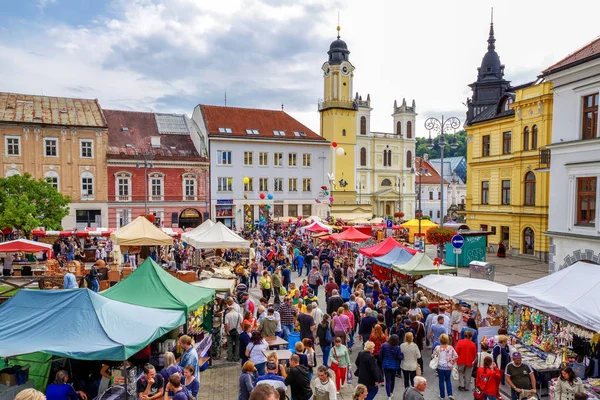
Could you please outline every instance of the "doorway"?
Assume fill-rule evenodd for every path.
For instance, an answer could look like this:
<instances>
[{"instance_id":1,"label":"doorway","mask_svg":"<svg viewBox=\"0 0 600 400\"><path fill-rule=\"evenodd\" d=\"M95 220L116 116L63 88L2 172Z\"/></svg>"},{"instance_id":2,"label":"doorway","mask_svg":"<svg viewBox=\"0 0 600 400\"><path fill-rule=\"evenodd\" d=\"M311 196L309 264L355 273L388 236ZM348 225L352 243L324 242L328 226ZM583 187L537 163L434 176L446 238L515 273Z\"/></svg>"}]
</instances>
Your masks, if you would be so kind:
<instances>
[{"instance_id":1,"label":"doorway","mask_svg":"<svg viewBox=\"0 0 600 400\"><path fill-rule=\"evenodd\" d=\"M535 253L534 247L535 243L534 232L530 227L524 229L523 234L523 254L532 255L536 254Z\"/></svg>"},{"instance_id":2,"label":"doorway","mask_svg":"<svg viewBox=\"0 0 600 400\"><path fill-rule=\"evenodd\" d=\"M198 226L202 223L202 218L200 212L192 208L188 208L183 210L179 216L179 227L184 230L187 228L194 228Z\"/></svg>"}]
</instances>

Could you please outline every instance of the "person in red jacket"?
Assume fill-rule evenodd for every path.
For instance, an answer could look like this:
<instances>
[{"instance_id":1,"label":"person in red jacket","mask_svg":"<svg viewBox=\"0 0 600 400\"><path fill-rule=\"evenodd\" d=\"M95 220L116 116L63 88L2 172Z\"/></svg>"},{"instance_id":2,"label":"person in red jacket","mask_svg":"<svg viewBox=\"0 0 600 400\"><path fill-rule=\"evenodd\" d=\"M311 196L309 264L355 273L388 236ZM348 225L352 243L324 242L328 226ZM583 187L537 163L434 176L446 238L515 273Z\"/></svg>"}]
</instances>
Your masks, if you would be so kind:
<instances>
[{"instance_id":1,"label":"person in red jacket","mask_svg":"<svg viewBox=\"0 0 600 400\"><path fill-rule=\"evenodd\" d=\"M458 340L455 350L458 354L457 365L459 375L458 382L458 391L471 391L471 379L474 361L477 355L477 345L471 340L472 336L472 331L465 331L463 339Z\"/></svg>"},{"instance_id":2,"label":"person in red jacket","mask_svg":"<svg viewBox=\"0 0 600 400\"><path fill-rule=\"evenodd\" d=\"M483 400L497 400L498 398L501 373L498 367L494 364L491 356L486 356L484 360L484 365L478 368L476 375L476 388L480 390L483 394Z\"/></svg>"}]
</instances>

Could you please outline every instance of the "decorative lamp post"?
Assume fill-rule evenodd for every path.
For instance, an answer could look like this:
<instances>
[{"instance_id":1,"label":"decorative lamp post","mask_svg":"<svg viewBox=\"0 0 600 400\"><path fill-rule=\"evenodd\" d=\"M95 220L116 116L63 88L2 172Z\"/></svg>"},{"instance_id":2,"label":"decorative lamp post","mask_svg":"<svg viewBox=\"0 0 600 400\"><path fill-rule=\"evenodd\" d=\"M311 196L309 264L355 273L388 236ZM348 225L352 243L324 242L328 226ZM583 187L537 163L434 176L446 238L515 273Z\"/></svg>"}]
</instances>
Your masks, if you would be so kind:
<instances>
[{"instance_id":1,"label":"decorative lamp post","mask_svg":"<svg viewBox=\"0 0 600 400\"><path fill-rule=\"evenodd\" d=\"M423 173L428 173L428 168L423 168L422 161L422 157L421 157L418 168L418 170L415 170L416 165L416 158L413 158L413 164L415 167L411 168L411 173L414 174L418 173L419 178L418 183L418 209L416 215L418 222L418 235L421 242L423 246L422 250L425 252L425 245L426 241L421 239L421 222L423 214L422 211L422 179Z\"/></svg>"},{"instance_id":2,"label":"decorative lamp post","mask_svg":"<svg viewBox=\"0 0 600 400\"><path fill-rule=\"evenodd\" d=\"M445 120L442 114L441 120L433 117L429 118L425 121L425 127L429 132L429 137L426 144L428 149L433 149L435 145L431 137L431 131L439 133L439 140L438 144L440 149L441 166L440 171L440 226L443 226L445 214L444 209L444 197L443 193L444 187L444 149L447 144L446 141L446 135L448 134L448 130L452 129L454 131L460 127L460 120L455 117L451 117ZM449 146L454 149L458 148L458 144L455 137L450 137L448 141Z\"/></svg>"}]
</instances>

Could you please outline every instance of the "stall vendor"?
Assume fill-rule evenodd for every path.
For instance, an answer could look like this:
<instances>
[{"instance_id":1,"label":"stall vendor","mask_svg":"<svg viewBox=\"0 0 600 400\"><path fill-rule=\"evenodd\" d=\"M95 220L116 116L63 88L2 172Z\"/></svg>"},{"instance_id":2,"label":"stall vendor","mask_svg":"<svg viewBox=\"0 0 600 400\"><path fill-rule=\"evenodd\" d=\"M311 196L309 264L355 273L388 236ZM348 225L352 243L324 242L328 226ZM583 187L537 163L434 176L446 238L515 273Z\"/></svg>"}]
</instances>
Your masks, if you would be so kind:
<instances>
[{"instance_id":1,"label":"stall vendor","mask_svg":"<svg viewBox=\"0 0 600 400\"><path fill-rule=\"evenodd\" d=\"M76 391L71 385L67 383L69 378L69 373L65 370L61 370L56 373L54 382L49 385L46 390L46 400L79 400L80 396L83 400L87 400L87 395L82 391Z\"/></svg>"}]
</instances>

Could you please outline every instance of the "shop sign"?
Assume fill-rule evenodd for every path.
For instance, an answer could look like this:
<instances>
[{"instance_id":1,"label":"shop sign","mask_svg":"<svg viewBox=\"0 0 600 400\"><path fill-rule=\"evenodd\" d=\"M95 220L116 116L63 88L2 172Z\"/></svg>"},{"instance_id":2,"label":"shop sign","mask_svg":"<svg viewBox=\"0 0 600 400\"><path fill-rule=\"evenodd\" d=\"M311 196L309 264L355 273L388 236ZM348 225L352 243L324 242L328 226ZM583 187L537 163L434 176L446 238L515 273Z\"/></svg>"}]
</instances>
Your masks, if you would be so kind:
<instances>
[{"instance_id":1,"label":"shop sign","mask_svg":"<svg viewBox=\"0 0 600 400\"><path fill-rule=\"evenodd\" d=\"M233 204L233 199L217 199L217 204Z\"/></svg>"},{"instance_id":2,"label":"shop sign","mask_svg":"<svg viewBox=\"0 0 600 400\"><path fill-rule=\"evenodd\" d=\"M183 210L180 216L180 218L200 218L200 214L197 210L192 208L188 208Z\"/></svg>"}]
</instances>

